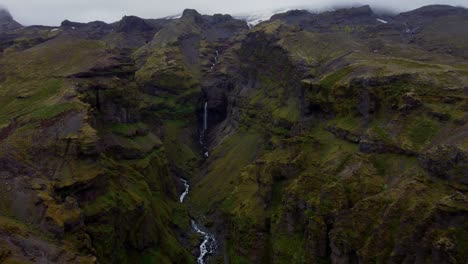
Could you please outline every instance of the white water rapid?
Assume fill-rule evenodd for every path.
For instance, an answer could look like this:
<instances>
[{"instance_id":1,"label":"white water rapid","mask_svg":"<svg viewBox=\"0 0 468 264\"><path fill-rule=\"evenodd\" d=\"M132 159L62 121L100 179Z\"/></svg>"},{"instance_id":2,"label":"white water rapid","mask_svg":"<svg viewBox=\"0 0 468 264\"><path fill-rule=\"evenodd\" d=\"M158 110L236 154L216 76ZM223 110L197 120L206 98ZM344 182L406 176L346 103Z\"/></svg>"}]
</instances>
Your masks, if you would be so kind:
<instances>
[{"instance_id":1,"label":"white water rapid","mask_svg":"<svg viewBox=\"0 0 468 264\"><path fill-rule=\"evenodd\" d=\"M200 251L199 255L197 259L197 264L205 264L205 260L207 256L212 254L216 252L217 246L216 240L214 236L206 232L201 230L198 226L196 222L192 219L191 224L193 231L203 236L203 240L199 247ZM180 180L184 183L185 189L185 191L181 194L179 199L180 203L183 203L185 198L188 194L190 185L188 184L187 180L180 178Z\"/></svg>"},{"instance_id":2,"label":"white water rapid","mask_svg":"<svg viewBox=\"0 0 468 264\"><path fill-rule=\"evenodd\" d=\"M187 181L188 180L186 180L182 178L179 179L184 183L184 185L185 189L183 193L181 194L179 199L180 203L183 203L186 196L188 195L189 191L189 187L190 187Z\"/></svg>"},{"instance_id":3,"label":"white water rapid","mask_svg":"<svg viewBox=\"0 0 468 264\"><path fill-rule=\"evenodd\" d=\"M200 253L197 259L197 263L200 264L204 264L205 262L205 257L210 254L214 253L217 247L217 244L215 238L210 234L201 230L193 219L192 221L191 219L192 229L199 234L201 234L204 238L203 242L200 245Z\"/></svg>"},{"instance_id":4,"label":"white water rapid","mask_svg":"<svg viewBox=\"0 0 468 264\"><path fill-rule=\"evenodd\" d=\"M214 61L211 66L210 70L213 71L214 67L218 64L219 58L219 52L220 51L216 50L215 57L214 56Z\"/></svg>"}]
</instances>

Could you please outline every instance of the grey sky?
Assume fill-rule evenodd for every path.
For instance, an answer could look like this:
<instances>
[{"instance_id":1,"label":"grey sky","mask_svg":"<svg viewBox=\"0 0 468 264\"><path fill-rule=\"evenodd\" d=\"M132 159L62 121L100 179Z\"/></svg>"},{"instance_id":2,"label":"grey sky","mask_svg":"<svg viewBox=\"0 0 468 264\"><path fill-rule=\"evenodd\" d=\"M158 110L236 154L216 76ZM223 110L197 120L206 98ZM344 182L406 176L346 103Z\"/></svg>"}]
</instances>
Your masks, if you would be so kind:
<instances>
[{"instance_id":1,"label":"grey sky","mask_svg":"<svg viewBox=\"0 0 468 264\"><path fill-rule=\"evenodd\" d=\"M158 18L177 14L186 8L193 8L204 14L223 13L238 14L291 7L302 8L308 8L316 10L338 5L350 5L369 4L373 7L390 9L400 12L431 4L444 4L468 7L468 0L362 0L351 1L347 0L0 0L0 5L8 8L17 21L25 25L37 24L48 25L57 25L62 21L66 19L83 22L98 20L113 22L118 20L125 15L135 15L146 18Z\"/></svg>"}]
</instances>

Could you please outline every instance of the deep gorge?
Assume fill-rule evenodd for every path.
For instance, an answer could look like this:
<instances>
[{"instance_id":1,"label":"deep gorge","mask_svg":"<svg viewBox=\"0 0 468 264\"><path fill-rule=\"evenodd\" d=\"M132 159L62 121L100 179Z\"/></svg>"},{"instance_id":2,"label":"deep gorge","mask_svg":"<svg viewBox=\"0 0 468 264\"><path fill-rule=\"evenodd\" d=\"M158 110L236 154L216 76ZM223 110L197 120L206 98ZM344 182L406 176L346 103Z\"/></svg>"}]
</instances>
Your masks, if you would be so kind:
<instances>
[{"instance_id":1,"label":"deep gorge","mask_svg":"<svg viewBox=\"0 0 468 264\"><path fill-rule=\"evenodd\" d=\"M278 14L255 26L228 15L202 15L191 9L185 10L180 18L149 19L127 16L112 24L101 22L79 23L66 20L58 27L20 25L10 15L0 14L0 263L323 263L342 264L365 263L463 263L468 257L467 141L468 33L468 11L460 7L434 5L399 14L383 16L366 6L316 13L299 9Z\"/></svg>"}]
</instances>

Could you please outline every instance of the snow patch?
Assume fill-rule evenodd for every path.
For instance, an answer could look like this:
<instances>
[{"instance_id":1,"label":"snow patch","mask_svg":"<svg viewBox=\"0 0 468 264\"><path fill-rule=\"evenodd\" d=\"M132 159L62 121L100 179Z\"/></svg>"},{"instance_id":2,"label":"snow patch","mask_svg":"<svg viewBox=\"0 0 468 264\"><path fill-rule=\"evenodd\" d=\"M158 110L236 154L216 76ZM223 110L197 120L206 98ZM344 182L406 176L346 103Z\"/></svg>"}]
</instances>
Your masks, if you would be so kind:
<instances>
[{"instance_id":1,"label":"snow patch","mask_svg":"<svg viewBox=\"0 0 468 264\"><path fill-rule=\"evenodd\" d=\"M377 21L382 23L387 24L388 22L382 19L377 18Z\"/></svg>"},{"instance_id":2,"label":"snow patch","mask_svg":"<svg viewBox=\"0 0 468 264\"><path fill-rule=\"evenodd\" d=\"M168 16L166 17L163 18L165 19L180 19L182 17L182 13L180 13L180 14Z\"/></svg>"},{"instance_id":3,"label":"snow patch","mask_svg":"<svg viewBox=\"0 0 468 264\"><path fill-rule=\"evenodd\" d=\"M264 10L264 11L250 13L248 14L240 14L232 16L234 17L234 18L246 21L250 28L251 28L262 22L269 20L272 16L279 13L283 13L294 9L290 8L287 8L289 9Z\"/></svg>"},{"instance_id":4,"label":"snow patch","mask_svg":"<svg viewBox=\"0 0 468 264\"><path fill-rule=\"evenodd\" d=\"M51 29L50 32L55 32L59 30L59 28L53 28L55 29Z\"/></svg>"}]
</instances>

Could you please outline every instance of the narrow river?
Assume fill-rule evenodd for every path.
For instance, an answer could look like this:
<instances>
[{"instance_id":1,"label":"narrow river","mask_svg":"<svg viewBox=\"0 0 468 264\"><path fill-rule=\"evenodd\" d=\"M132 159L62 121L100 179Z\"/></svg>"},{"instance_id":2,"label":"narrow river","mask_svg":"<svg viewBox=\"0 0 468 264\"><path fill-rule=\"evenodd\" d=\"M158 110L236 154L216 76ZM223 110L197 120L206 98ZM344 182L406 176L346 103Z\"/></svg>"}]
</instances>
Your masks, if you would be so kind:
<instances>
[{"instance_id":1,"label":"narrow river","mask_svg":"<svg viewBox=\"0 0 468 264\"><path fill-rule=\"evenodd\" d=\"M202 236L203 236L203 240L200 245L199 248L200 252L196 262L199 264L204 264L207 262L205 262L208 256L214 254L217 248L217 243L215 237L211 234L200 229L198 225L195 220L191 219L191 226L193 231ZM190 185L189 185L187 180L180 178L180 180L184 183L185 189L183 193L181 194L179 199L180 203L183 203L185 199L189 192Z\"/></svg>"},{"instance_id":2,"label":"narrow river","mask_svg":"<svg viewBox=\"0 0 468 264\"><path fill-rule=\"evenodd\" d=\"M204 264L209 255L214 254L217 248L217 243L214 235L202 230L199 226L194 219L191 219L191 224L192 230L203 237L203 241L201 243L199 247L200 252L196 262L199 264ZM205 101L204 106L203 119L203 123L202 130L200 134L200 144L203 149L203 153L205 158L209 158L209 153L208 148L206 142L206 136L205 134L208 128L208 101ZM186 190L181 194L179 200L182 204L189 193L190 186L187 180L180 178L184 185ZM213 71L215 66L218 64L220 55L218 50L216 50L212 66L211 65L210 71Z\"/></svg>"}]
</instances>

